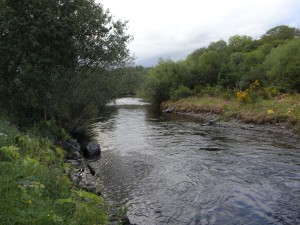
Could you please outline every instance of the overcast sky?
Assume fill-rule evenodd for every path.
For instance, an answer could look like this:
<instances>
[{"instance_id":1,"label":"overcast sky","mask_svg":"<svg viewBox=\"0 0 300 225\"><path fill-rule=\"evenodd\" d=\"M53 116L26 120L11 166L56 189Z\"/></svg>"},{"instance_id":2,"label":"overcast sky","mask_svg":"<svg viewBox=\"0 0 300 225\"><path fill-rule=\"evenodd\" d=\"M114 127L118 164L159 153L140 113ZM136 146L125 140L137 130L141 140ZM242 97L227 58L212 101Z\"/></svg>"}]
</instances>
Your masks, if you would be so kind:
<instances>
[{"instance_id":1,"label":"overcast sky","mask_svg":"<svg viewBox=\"0 0 300 225\"><path fill-rule=\"evenodd\" d=\"M194 50L198 48L207 46L210 42L217 41L221 39L228 41L229 37L237 34L244 35L248 35L254 38L258 38L262 35L269 29L279 25L285 25L300 28L300 0L153 0L149 1L137 0L96 0L96 2L101 3L105 9L109 9L112 15L117 19L128 21L128 33L134 36L134 40L129 44L129 48L136 58L136 65L151 66L155 65L159 57L169 58L175 61L183 59Z\"/></svg>"}]
</instances>

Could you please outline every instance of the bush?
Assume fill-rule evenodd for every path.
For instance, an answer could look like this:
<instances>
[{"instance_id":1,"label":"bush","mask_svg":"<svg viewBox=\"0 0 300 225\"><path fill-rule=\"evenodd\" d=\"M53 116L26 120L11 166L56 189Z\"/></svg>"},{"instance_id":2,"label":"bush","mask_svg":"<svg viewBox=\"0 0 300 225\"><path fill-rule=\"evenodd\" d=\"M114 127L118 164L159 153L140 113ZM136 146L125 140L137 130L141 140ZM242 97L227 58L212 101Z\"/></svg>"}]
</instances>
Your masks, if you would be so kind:
<instances>
[{"instance_id":1,"label":"bush","mask_svg":"<svg viewBox=\"0 0 300 225\"><path fill-rule=\"evenodd\" d=\"M34 136L39 136L45 138L51 139L52 141L59 140L66 140L70 139L70 135L68 134L66 130L57 125L55 121L54 120L50 120L46 121L43 120L36 124L30 131Z\"/></svg>"},{"instance_id":2,"label":"bush","mask_svg":"<svg viewBox=\"0 0 300 225\"><path fill-rule=\"evenodd\" d=\"M193 95L193 91L187 87L182 85L180 87L171 94L171 99L173 100L177 100L179 99L188 97Z\"/></svg>"},{"instance_id":3,"label":"bush","mask_svg":"<svg viewBox=\"0 0 300 225\"><path fill-rule=\"evenodd\" d=\"M10 147L5 146L0 148L0 158L1 160L10 161L14 161L20 158L20 155L18 151L19 149L17 147L13 146L8 146Z\"/></svg>"},{"instance_id":4,"label":"bush","mask_svg":"<svg viewBox=\"0 0 300 225\"><path fill-rule=\"evenodd\" d=\"M201 96L207 96L214 97L221 96L224 92L224 88L223 88L220 86L205 86L207 87L200 86L196 86L195 89L195 94Z\"/></svg>"},{"instance_id":5,"label":"bush","mask_svg":"<svg viewBox=\"0 0 300 225\"><path fill-rule=\"evenodd\" d=\"M247 90L245 91L238 91L236 95L239 102L244 103L246 103L250 100L249 95Z\"/></svg>"}]
</instances>

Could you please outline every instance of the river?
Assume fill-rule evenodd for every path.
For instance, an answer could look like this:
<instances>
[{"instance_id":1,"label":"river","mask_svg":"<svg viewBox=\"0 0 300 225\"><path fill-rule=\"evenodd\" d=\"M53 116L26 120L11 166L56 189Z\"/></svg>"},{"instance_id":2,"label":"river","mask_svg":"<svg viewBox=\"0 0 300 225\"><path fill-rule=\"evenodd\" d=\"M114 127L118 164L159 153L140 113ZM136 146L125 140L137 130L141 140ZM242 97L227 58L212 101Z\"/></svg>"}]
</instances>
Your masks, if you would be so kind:
<instances>
[{"instance_id":1,"label":"river","mask_svg":"<svg viewBox=\"0 0 300 225\"><path fill-rule=\"evenodd\" d=\"M125 205L129 208L127 214L131 222L140 225L151 225L170 224L174 225L201 224L300 224L300 145L297 140L268 133L250 130L224 127L216 125L204 126L200 119L174 114L161 114L150 105L137 98L122 98L107 107L107 113L96 126L97 138L102 147L102 156L97 168L100 172L104 187L103 193L108 197L113 206Z\"/></svg>"}]
</instances>

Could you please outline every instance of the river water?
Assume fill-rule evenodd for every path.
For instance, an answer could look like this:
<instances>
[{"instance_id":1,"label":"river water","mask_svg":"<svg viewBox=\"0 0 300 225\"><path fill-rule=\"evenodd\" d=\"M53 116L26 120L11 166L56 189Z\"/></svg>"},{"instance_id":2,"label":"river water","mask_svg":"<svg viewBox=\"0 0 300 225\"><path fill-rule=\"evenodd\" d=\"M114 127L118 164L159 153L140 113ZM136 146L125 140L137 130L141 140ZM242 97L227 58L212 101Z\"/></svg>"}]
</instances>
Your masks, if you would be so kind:
<instances>
[{"instance_id":1,"label":"river water","mask_svg":"<svg viewBox=\"0 0 300 225\"><path fill-rule=\"evenodd\" d=\"M109 197L112 206L125 205L129 208L127 214L131 222L140 225L149 225L170 224L174 225L201 224L300 224L300 143L295 139L280 137L267 133L243 129L223 127L218 125L208 126L203 126L203 121L195 118L173 114L160 114L149 105L136 98L122 98L107 107L107 113L97 125L98 139L102 147L102 157L97 168L100 172L104 187L103 193Z\"/></svg>"}]
</instances>

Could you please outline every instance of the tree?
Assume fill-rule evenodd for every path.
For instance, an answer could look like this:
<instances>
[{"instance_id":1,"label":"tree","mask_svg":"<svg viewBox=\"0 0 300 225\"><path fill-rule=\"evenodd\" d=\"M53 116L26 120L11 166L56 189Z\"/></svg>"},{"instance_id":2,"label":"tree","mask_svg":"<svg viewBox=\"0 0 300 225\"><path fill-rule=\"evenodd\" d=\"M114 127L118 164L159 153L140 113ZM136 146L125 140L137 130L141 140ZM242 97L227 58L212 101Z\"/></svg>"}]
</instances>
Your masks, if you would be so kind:
<instances>
[{"instance_id":1,"label":"tree","mask_svg":"<svg viewBox=\"0 0 300 225\"><path fill-rule=\"evenodd\" d=\"M218 75L220 71L222 64L226 62L226 58L222 57L224 56L215 51L207 51L199 57L200 64L199 66L201 85L209 85L213 86L217 83Z\"/></svg>"},{"instance_id":2,"label":"tree","mask_svg":"<svg viewBox=\"0 0 300 225\"><path fill-rule=\"evenodd\" d=\"M77 85L84 83L90 78L92 71L98 67L107 68L115 67L122 64L128 59L129 53L126 45L132 38L126 34L126 23L119 21L113 21L112 17L108 11L104 11L101 5L97 4L92 0L76 0L72 1L66 0L0 0L0 53L1 57L0 64L0 103L7 108L9 112L14 113L20 112L37 120L43 116L50 115L53 102L58 91L63 92L69 85L71 78L79 81Z\"/></svg>"},{"instance_id":3,"label":"tree","mask_svg":"<svg viewBox=\"0 0 300 225\"><path fill-rule=\"evenodd\" d=\"M199 71L199 58L202 54L206 52L207 49L205 48L199 48L201 49L197 49L191 53L191 54L187 56L186 62L191 71L191 72L196 73Z\"/></svg>"},{"instance_id":4,"label":"tree","mask_svg":"<svg viewBox=\"0 0 300 225\"><path fill-rule=\"evenodd\" d=\"M229 60L228 64L222 64L220 71L218 75L218 84L224 87L230 88L232 89L237 87L237 83L241 78L243 73L242 68L242 67L244 60L244 53L238 52L234 52L229 56Z\"/></svg>"},{"instance_id":5,"label":"tree","mask_svg":"<svg viewBox=\"0 0 300 225\"><path fill-rule=\"evenodd\" d=\"M230 37L228 42L228 48L229 48L231 52L246 52L250 51L254 48L254 44L252 38L252 37L244 35L236 35L231 37Z\"/></svg>"},{"instance_id":6,"label":"tree","mask_svg":"<svg viewBox=\"0 0 300 225\"><path fill-rule=\"evenodd\" d=\"M276 47L280 44L282 44L284 40L291 40L295 38L296 37L300 38L300 30L296 28L283 25L279 26L277 26L269 30L261 37L261 41L264 43L270 43L275 47Z\"/></svg>"},{"instance_id":7,"label":"tree","mask_svg":"<svg viewBox=\"0 0 300 225\"><path fill-rule=\"evenodd\" d=\"M211 42L208 47L208 51L209 50L220 52L225 52L227 49L227 44L224 40L220 40L216 42Z\"/></svg>"},{"instance_id":8,"label":"tree","mask_svg":"<svg viewBox=\"0 0 300 225\"><path fill-rule=\"evenodd\" d=\"M290 41L284 45L281 45L274 49L272 51L267 57L264 65L267 71L267 74L273 85L275 85L288 90L300 91L300 39L295 39Z\"/></svg>"},{"instance_id":9,"label":"tree","mask_svg":"<svg viewBox=\"0 0 300 225\"><path fill-rule=\"evenodd\" d=\"M125 67L119 68L111 71L111 76L117 81L113 82L115 83L115 87L113 88L117 93L117 97L129 95L136 95L137 93L141 88L141 86L144 81L145 77L147 73L147 69L142 66L129 66Z\"/></svg>"},{"instance_id":10,"label":"tree","mask_svg":"<svg viewBox=\"0 0 300 225\"><path fill-rule=\"evenodd\" d=\"M189 87L194 84L191 78L190 73L186 64L185 61L176 62L169 60L160 59L157 65L149 70L148 74L147 74L145 82L143 86L144 86L145 97L147 97L154 101L159 103L166 100L169 100L174 91L178 89L180 85Z\"/></svg>"}]
</instances>

